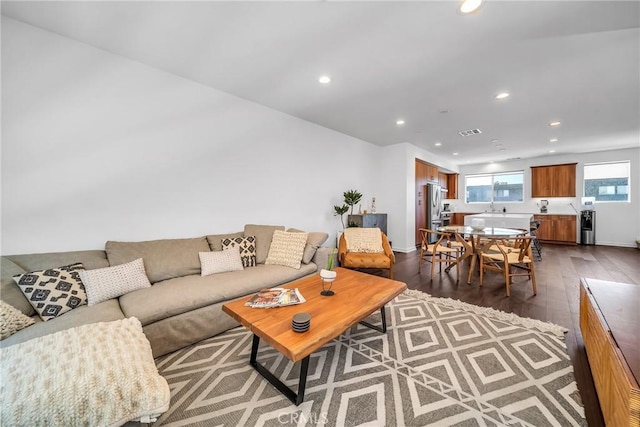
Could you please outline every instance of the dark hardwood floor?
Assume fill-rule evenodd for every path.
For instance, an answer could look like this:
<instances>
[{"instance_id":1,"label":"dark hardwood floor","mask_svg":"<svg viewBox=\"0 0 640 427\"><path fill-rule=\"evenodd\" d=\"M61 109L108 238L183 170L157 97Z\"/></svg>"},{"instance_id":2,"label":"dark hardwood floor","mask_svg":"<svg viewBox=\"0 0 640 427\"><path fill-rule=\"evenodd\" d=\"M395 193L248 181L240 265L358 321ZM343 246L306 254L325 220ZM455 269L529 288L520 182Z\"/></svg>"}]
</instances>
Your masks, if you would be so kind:
<instances>
[{"instance_id":1,"label":"dark hardwood floor","mask_svg":"<svg viewBox=\"0 0 640 427\"><path fill-rule=\"evenodd\" d=\"M566 344L573 364L578 388L582 398L589 426L604 426L579 326L579 277L585 277L640 285L640 251L636 249L601 246L568 246L543 244L542 260L535 263L538 293L533 296L530 282L523 278L515 278L510 297L506 297L504 279L498 273L489 271L485 275L484 285L480 288L477 267L471 285L465 283L469 266L468 261L461 269L460 282L456 283L455 269L448 273L436 271L433 283L430 279L430 263L423 264L422 274L418 274L418 252L406 254L397 252L394 273L395 279L406 283L410 289L417 289L438 297L447 297L473 304L492 308L561 325L570 330L566 335ZM386 276L386 272L378 273Z\"/></svg>"}]
</instances>

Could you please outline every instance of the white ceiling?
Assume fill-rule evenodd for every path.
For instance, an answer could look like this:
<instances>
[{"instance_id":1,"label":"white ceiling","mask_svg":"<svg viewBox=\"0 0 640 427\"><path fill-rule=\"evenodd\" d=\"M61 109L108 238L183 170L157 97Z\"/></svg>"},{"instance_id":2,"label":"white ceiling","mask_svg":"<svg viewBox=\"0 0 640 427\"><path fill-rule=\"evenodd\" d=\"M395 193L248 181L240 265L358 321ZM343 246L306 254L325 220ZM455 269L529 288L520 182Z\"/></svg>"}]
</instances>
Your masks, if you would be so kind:
<instances>
[{"instance_id":1,"label":"white ceiling","mask_svg":"<svg viewBox=\"0 0 640 427\"><path fill-rule=\"evenodd\" d=\"M457 1L329 2L165 2L161 1L123 2L70 1L20 2L2 1L2 14L204 84L381 146L408 142L461 164L545 156L553 148L559 153L574 153L640 146L640 1L496 1L488 0L472 17L457 14ZM332 76L331 85L321 86L317 80L322 73ZM457 132L477 128L483 133L463 138ZM493 98L500 91L509 91L512 96L499 102ZM547 126L552 119L563 122L557 129ZM396 127L397 118L403 118L407 124Z\"/></svg>"}]
</instances>

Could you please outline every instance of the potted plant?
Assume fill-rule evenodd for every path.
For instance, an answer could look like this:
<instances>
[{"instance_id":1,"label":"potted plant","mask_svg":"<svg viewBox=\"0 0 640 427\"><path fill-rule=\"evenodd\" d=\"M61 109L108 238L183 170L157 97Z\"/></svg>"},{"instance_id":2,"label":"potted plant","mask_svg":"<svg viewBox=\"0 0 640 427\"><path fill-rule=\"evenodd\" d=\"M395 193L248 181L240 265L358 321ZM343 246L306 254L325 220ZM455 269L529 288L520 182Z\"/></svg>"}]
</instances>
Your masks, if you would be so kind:
<instances>
[{"instance_id":1,"label":"potted plant","mask_svg":"<svg viewBox=\"0 0 640 427\"><path fill-rule=\"evenodd\" d=\"M362 198L363 195L356 190L348 190L343 193L345 204L349 206L351 208L350 215L353 215L353 211L354 205L358 204Z\"/></svg>"},{"instance_id":2,"label":"potted plant","mask_svg":"<svg viewBox=\"0 0 640 427\"><path fill-rule=\"evenodd\" d=\"M325 296L330 296L335 294L331 289L333 281L337 278L337 273L334 269L333 271L336 249L337 248L333 248L330 253L327 262L326 268L321 269L320 274L322 282L322 289L321 294Z\"/></svg>"},{"instance_id":3,"label":"potted plant","mask_svg":"<svg viewBox=\"0 0 640 427\"><path fill-rule=\"evenodd\" d=\"M339 215L342 224L343 230L345 227L343 216L348 210L349 208L347 204L341 205L343 206L334 205L334 215Z\"/></svg>"}]
</instances>

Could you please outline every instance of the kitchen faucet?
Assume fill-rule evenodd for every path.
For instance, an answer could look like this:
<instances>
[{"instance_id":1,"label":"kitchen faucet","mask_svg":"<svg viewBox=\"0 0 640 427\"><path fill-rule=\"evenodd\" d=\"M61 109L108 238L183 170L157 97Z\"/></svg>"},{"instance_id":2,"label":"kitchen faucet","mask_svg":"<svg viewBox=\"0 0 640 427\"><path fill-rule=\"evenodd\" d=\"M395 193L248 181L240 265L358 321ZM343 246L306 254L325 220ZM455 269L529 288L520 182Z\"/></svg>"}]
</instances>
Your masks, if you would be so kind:
<instances>
[{"instance_id":1,"label":"kitchen faucet","mask_svg":"<svg viewBox=\"0 0 640 427\"><path fill-rule=\"evenodd\" d=\"M495 209L493 201L490 204L491 212L494 213L495 213L496 210Z\"/></svg>"}]
</instances>

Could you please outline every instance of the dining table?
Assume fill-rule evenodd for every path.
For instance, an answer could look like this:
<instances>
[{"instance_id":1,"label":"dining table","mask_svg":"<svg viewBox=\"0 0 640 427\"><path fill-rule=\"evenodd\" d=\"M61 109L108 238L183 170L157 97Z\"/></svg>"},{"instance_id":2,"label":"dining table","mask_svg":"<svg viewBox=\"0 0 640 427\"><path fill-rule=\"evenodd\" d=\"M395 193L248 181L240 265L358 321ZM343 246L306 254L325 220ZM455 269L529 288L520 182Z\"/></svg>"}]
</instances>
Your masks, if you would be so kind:
<instances>
[{"instance_id":1,"label":"dining table","mask_svg":"<svg viewBox=\"0 0 640 427\"><path fill-rule=\"evenodd\" d=\"M458 234L463 238L470 236L471 249L464 252L460 257L459 262L463 262L467 258L471 258L469 271L467 280L467 284L471 283L473 273L476 264L476 260L480 255L482 251L487 249L501 239L513 238L527 233L527 230L519 229L491 227L477 228L469 226L452 225L437 227L437 231L445 233L453 233ZM487 241L481 247L480 243L483 238Z\"/></svg>"}]
</instances>

